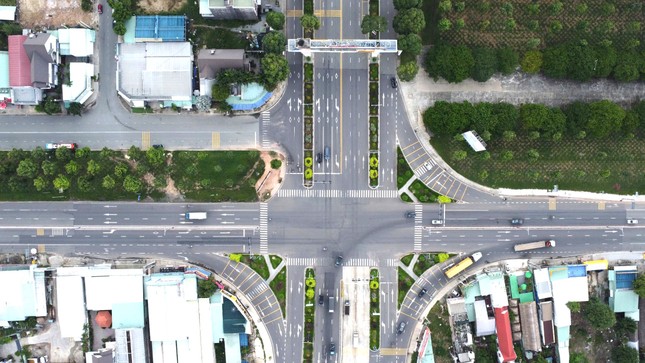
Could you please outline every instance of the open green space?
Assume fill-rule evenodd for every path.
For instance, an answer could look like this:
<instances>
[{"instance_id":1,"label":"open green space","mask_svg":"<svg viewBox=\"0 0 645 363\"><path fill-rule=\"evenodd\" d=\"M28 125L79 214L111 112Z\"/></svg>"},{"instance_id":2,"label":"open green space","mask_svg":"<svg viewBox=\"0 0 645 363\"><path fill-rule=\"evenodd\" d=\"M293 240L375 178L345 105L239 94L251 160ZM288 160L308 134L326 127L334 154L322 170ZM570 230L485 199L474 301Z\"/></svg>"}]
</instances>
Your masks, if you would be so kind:
<instances>
[{"instance_id":1,"label":"open green space","mask_svg":"<svg viewBox=\"0 0 645 363\"><path fill-rule=\"evenodd\" d=\"M265 280L267 280L270 275L268 267L264 258L262 255L236 254L231 254L229 259L243 263L248 266Z\"/></svg>"},{"instance_id":2,"label":"open green space","mask_svg":"<svg viewBox=\"0 0 645 363\"><path fill-rule=\"evenodd\" d=\"M588 104L576 103L558 108L551 108L540 105L524 105L518 108L507 104L448 104L438 102L424 117L427 126L436 135L431 142L439 154L460 174L479 183L495 188L528 188L551 189L557 184L559 189L626 194L632 194L645 188L645 172L642 167L645 157L645 141L640 124L645 117L645 108L641 102L626 110L606 100ZM487 143L487 151L475 153L457 133L457 127L462 131L474 130L479 132Z\"/></svg>"},{"instance_id":3,"label":"open green space","mask_svg":"<svg viewBox=\"0 0 645 363\"><path fill-rule=\"evenodd\" d=\"M484 0L475 2L442 0L439 4L440 19L430 25L442 28L441 39L455 45L483 46L497 48L508 46L518 50L526 50L534 39L538 39L541 44L558 44L563 42L585 40L591 44L612 42L616 47L626 47L633 40L643 39L643 31L641 24L645 19L643 3L634 1L578 0L540 2L520 0Z\"/></svg>"},{"instance_id":4,"label":"open green space","mask_svg":"<svg viewBox=\"0 0 645 363\"><path fill-rule=\"evenodd\" d=\"M228 201L257 201L257 196L254 185L264 172L265 164L260 158L257 149L248 151L229 151L217 152L203 151L197 152L177 151L173 152L173 162L176 166L172 168L171 176L176 186L188 199L213 202Z\"/></svg>"},{"instance_id":5,"label":"open green space","mask_svg":"<svg viewBox=\"0 0 645 363\"><path fill-rule=\"evenodd\" d=\"M269 285L276 297L281 308L284 317L285 319L287 314L286 307L286 266L284 266L275 276L271 281Z\"/></svg>"},{"instance_id":6,"label":"open green space","mask_svg":"<svg viewBox=\"0 0 645 363\"><path fill-rule=\"evenodd\" d=\"M278 267L282 261L283 260L282 257L275 255L271 255L270 258L271 264L274 269Z\"/></svg>"},{"instance_id":7,"label":"open green space","mask_svg":"<svg viewBox=\"0 0 645 363\"><path fill-rule=\"evenodd\" d=\"M453 344L451 333L451 329L449 323L449 315L446 306L442 303L437 303L430 311L426 319L429 323L429 327L432 334L432 344L435 360L436 363L452 363L453 361L449 349Z\"/></svg>"},{"instance_id":8,"label":"open green space","mask_svg":"<svg viewBox=\"0 0 645 363\"><path fill-rule=\"evenodd\" d=\"M380 346L380 282L378 269L371 269L370 272L370 350L377 350Z\"/></svg>"},{"instance_id":9,"label":"open green space","mask_svg":"<svg viewBox=\"0 0 645 363\"><path fill-rule=\"evenodd\" d=\"M218 26L230 28L240 27L246 25L250 25L255 23L258 21L239 20L235 19L225 20L219 20L209 19L202 17L199 11L199 1L187 1L184 6L177 10L176 11L159 13L159 15L185 15L195 24L204 24L214 26ZM154 16L158 14L150 14Z\"/></svg>"},{"instance_id":10,"label":"open green space","mask_svg":"<svg viewBox=\"0 0 645 363\"><path fill-rule=\"evenodd\" d=\"M304 320L305 324L304 329L303 363L309 363L313 362L314 329L315 321L316 298L315 293L316 284L315 275L315 271L311 268L307 268L305 271L305 284L307 288L305 292L304 303Z\"/></svg>"},{"instance_id":11,"label":"open green space","mask_svg":"<svg viewBox=\"0 0 645 363\"><path fill-rule=\"evenodd\" d=\"M414 279L400 267L398 269L398 303L397 307L399 308L404 300L406 295L414 283Z\"/></svg>"},{"instance_id":12,"label":"open green space","mask_svg":"<svg viewBox=\"0 0 645 363\"><path fill-rule=\"evenodd\" d=\"M249 43L244 37L244 34L235 32L225 28L200 26L196 26L195 29L194 41L198 44L200 49L204 46L210 49L245 49Z\"/></svg>"}]
</instances>

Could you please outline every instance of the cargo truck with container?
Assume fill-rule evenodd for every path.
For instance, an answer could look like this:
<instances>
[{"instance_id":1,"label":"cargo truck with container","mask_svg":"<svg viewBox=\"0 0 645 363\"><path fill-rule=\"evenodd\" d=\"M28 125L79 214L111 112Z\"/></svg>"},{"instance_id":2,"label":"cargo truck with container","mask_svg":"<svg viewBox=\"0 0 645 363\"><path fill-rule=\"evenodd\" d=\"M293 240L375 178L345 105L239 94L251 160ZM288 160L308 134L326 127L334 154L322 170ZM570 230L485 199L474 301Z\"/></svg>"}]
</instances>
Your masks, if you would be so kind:
<instances>
[{"instance_id":1,"label":"cargo truck with container","mask_svg":"<svg viewBox=\"0 0 645 363\"><path fill-rule=\"evenodd\" d=\"M481 252L477 252L475 253L456 264L445 271L446 278L451 278L455 276L466 269L483 257Z\"/></svg>"},{"instance_id":2,"label":"cargo truck with container","mask_svg":"<svg viewBox=\"0 0 645 363\"><path fill-rule=\"evenodd\" d=\"M530 242L526 243L516 244L514 247L515 252L519 252L523 251L536 249L550 247L555 247L556 243L554 240L544 240L542 241Z\"/></svg>"},{"instance_id":3,"label":"cargo truck with container","mask_svg":"<svg viewBox=\"0 0 645 363\"><path fill-rule=\"evenodd\" d=\"M188 220L205 220L207 217L207 212L188 212L186 213L185 214L185 219Z\"/></svg>"},{"instance_id":4,"label":"cargo truck with container","mask_svg":"<svg viewBox=\"0 0 645 363\"><path fill-rule=\"evenodd\" d=\"M344 307L344 315L349 315L350 313L350 302L349 300L345 300Z\"/></svg>"}]
</instances>

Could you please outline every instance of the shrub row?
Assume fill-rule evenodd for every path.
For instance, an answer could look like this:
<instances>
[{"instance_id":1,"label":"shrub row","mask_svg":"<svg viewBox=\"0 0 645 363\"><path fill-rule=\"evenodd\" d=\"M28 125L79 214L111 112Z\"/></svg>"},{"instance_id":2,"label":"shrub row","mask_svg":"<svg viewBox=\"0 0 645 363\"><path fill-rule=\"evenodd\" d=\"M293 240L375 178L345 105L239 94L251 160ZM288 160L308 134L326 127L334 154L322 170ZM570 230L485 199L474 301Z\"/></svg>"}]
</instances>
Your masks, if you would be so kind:
<instances>
[{"instance_id":1,"label":"shrub row","mask_svg":"<svg viewBox=\"0 0 645 363\"><path fill-rule=\"evenodd\" d=\"M510 48L497 49L480 47L476 48L471 48L464 45L455 46L440 44L430 49L425 60L425 65L427 73L436 80L441 77L451 83L457 83L469 78L481 82L485 82L494 74L498 72L505 75L512 73L517 67L519 62L523 71L529 73L535 73L542 72L545 76L560 79L570 79L578 81L588 81L594 78L605 78L609 77L621 82L629 82L641 79L645 74L645 52L633 50L618 50L610 45L588 45L584 40L577 43L567 43L548 47L543 50L530 50L524 53L520 63L518 52Z\"/></svg>"}]
</instances>

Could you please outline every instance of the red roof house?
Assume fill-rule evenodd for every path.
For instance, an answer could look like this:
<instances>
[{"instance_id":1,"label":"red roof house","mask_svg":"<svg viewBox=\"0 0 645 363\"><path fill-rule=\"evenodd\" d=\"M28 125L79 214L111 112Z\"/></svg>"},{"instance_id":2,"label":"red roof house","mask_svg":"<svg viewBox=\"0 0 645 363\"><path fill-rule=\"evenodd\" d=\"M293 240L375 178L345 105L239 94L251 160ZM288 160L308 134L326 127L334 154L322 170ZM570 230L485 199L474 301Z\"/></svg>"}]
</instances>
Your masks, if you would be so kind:
<instances>
[{"instance_id":1,"label":"red roof house","mask_svg":"<svg viewBox=\"0 0 645 363\"><path fill-rule=\"evenodd\" d=\"M499 350L498 351L498 360L500 363L505 362L513 362L517 357L514 349L508 307L506 306L499 308L495 308L494 311Z\"/></svg>"},{"instance_id":2,"label":"red roof house","mask_svg":"<svg viewBox=\"0 0 645 363\"><path fill-rule=\"evenodd\" d=\"M23 45L28 36L20 35L9 35L8 40L10 84L11 87L32 86L31 71L31 65L30 60L23 46Z\"/></svg>"}]
</instances>

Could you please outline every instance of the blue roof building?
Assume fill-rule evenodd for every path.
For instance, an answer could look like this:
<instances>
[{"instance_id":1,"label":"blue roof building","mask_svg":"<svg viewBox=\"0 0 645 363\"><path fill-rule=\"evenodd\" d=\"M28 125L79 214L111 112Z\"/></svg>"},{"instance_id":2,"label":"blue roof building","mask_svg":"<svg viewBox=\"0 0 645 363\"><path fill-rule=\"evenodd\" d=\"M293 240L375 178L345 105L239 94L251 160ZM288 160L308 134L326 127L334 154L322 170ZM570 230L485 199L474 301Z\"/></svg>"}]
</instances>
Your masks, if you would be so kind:
<instances>
[{"instance_id":1,"label":"blue roof building","mask_svg":"<svg viewBox=\"0 0 645 363\"><path fill-rule=\"evenodd\" d=\"M182 42L186 40L186 16L171 16L147 15L145 16L136 16L135 23L135 30L134 37L136 42Z\"/></svg>"}]
</instances>

